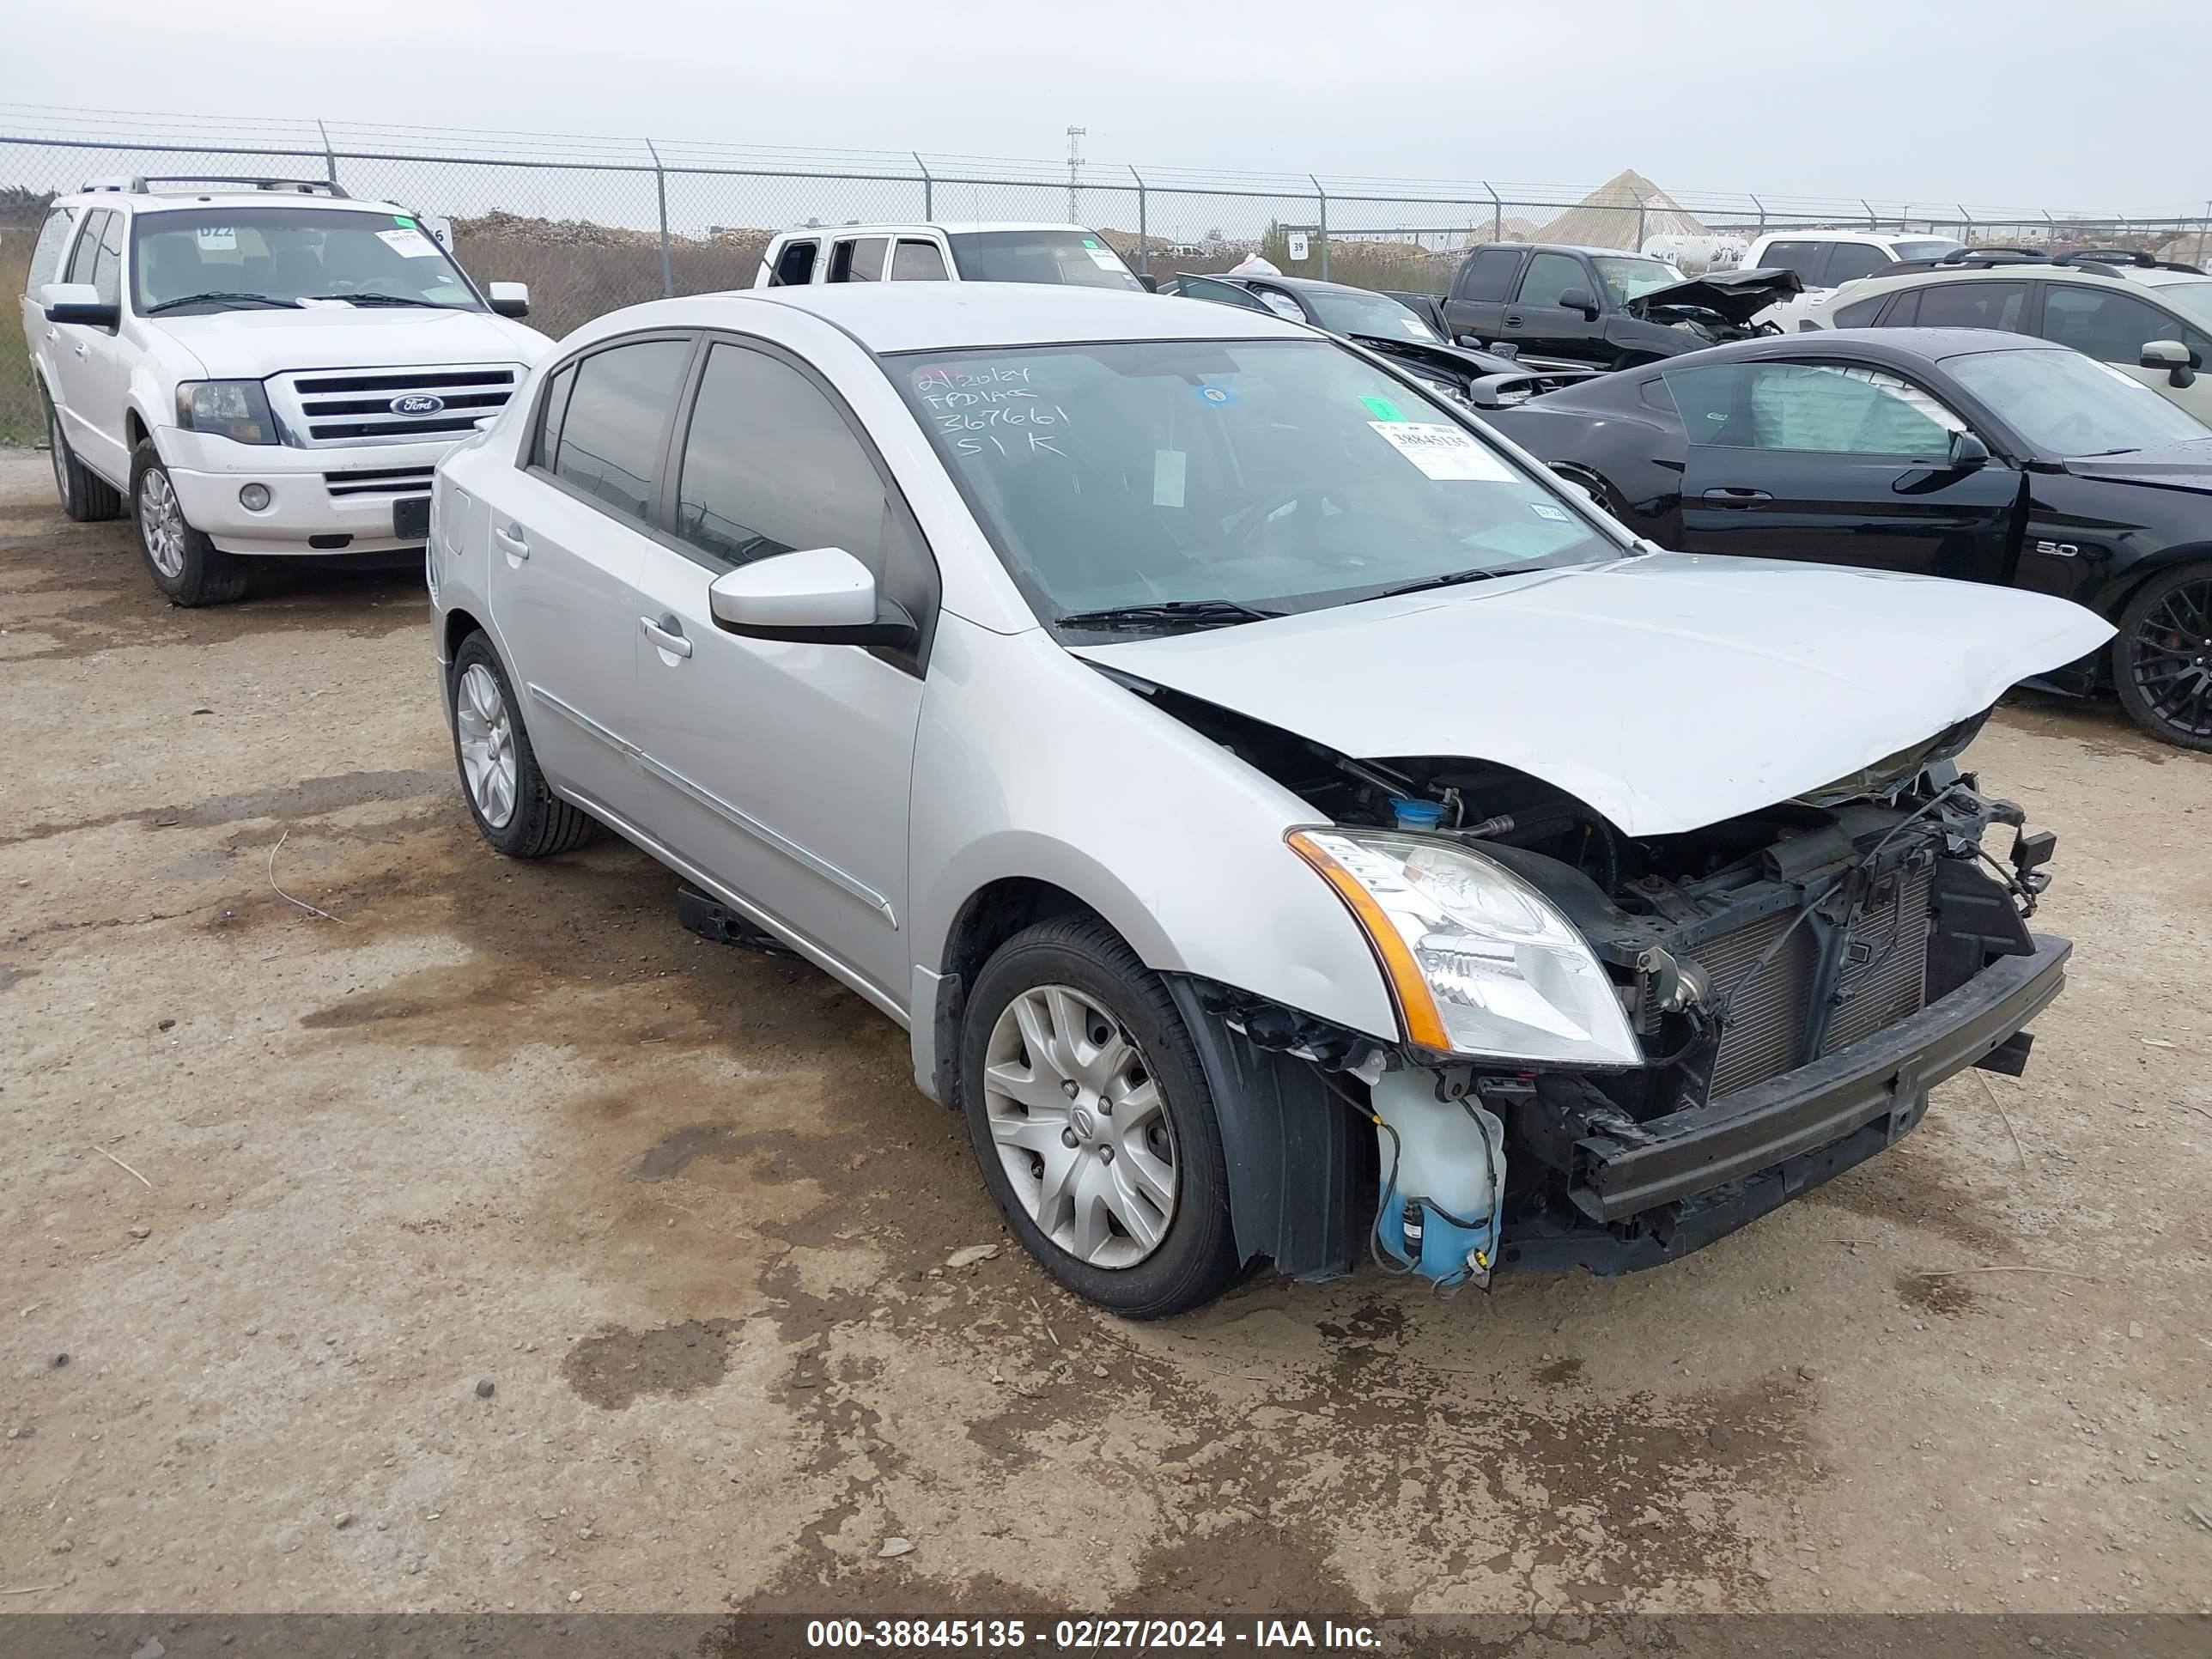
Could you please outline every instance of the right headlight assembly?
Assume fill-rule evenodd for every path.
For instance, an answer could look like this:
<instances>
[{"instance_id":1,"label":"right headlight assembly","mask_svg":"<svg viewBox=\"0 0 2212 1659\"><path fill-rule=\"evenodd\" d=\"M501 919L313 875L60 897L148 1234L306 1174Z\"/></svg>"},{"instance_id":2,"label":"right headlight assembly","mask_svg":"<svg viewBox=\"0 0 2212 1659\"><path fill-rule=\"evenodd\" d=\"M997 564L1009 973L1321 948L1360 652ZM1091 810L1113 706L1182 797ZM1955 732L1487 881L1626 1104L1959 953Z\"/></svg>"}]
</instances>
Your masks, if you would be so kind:
<instances>
[{"instance_id":1,"label":"right headlight assembly","mask_svg":"<svg viewBox=\"0 0 2212 1659\"><path fill-rule=\"evenodd\" d=\"M1332 828L1295 830L1286 837L1291 847L1332 884L1363 927L1389 979L1410 1042L1424 1049L1501 1060L1620 1066L1642 1064L1644 1058L1611 982L1581 934L1540 891L1504 865L1471 849L1388 831Z\"/></svg>"}]
</instances>

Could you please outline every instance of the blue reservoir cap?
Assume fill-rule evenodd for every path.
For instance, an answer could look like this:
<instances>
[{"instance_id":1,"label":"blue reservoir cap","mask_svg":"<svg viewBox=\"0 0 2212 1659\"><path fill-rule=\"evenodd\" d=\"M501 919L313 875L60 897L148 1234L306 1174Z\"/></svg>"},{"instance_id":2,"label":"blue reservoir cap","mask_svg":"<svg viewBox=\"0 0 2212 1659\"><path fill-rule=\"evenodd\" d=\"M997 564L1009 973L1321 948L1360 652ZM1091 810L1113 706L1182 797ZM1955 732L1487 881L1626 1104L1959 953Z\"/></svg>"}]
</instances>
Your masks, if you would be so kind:
<instances>
[{"instance_id":1,"label":"blue reservoir cap","mask_svg":"<svg viewBox=\"0 0 2212 1659\"><path fill-rule=\"evenodd\" d=\"M1393 797L1390 801L1398 830L1412 831L1434 830L1440 826L1443 808L1440 804L1431 801Z\"/></svg>"}]
</instances>

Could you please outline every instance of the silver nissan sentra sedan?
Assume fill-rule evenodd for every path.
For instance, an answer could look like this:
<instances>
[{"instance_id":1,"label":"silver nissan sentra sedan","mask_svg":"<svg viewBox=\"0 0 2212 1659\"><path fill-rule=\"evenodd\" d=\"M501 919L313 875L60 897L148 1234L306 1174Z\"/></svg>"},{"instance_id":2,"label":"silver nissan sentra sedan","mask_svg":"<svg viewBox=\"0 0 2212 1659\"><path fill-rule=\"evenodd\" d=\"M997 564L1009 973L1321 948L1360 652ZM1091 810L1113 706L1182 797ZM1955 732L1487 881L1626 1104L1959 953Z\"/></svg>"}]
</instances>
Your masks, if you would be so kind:
<instances>
[{"instance_id":1,"label":"silver nissan sentra sedan","mask_svg":"<svg viewBox=\"0 0 2212 1659\"><path fill-rule=\"evenodd\" d=\"M2084 609L2033 593L1860 570L1660 553L1392 362L1275 317L1147 295L988 283L760 289L641 305L595 320L550 353L501 416L439 469L429 554L441 677L467 809L491 847L514 858L560 854L605 825L670 866L679 918L714 939L802 954L908 1029L919 1088L964 1114L985 1183L1026 1249L1076 1293L1136 1318L1194 1308L1261 1260L1301 1278L1375 1267L1457 1286L1509 1266L1623 1272L1673 1260L1878 1152L1918 1121L1933 1085L1970 1065L2020 1073L2033 1018L2062 988L2068 944L2028 929L2054 844L1962 767L1962 754L2006 688L2098 648L2112 630Z\"/></svg>"}]
</instances>

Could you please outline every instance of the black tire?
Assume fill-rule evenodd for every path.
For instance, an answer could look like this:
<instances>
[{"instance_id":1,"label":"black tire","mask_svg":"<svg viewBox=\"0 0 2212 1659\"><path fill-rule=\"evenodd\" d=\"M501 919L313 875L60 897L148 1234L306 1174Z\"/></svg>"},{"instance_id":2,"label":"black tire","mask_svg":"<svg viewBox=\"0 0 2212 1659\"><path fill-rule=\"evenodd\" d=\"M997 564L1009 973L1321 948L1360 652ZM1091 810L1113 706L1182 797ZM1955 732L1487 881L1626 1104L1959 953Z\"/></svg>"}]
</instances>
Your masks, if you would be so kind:
<instances>
[{"instance_id":1,"label":"black tire","mask_svg":"<svg viewBox=\"0 0 2212 1659\"><path fill-rule=\"evenodd\" d=\"M78 523L112 520L123 514L123 500L120 491L86 467L69 445L57 411L43 386L40 389L41 409L46 421L58 504L67 518Z\"/></svg>"},{"instance_id":2,"label":"black tire","mask_svg":"<svg viewBox=\"0 0 2212 1659\"><path fill-rule=\"evenodd\" d=\"M1066 916L1040 922L1007 941L985 964L966 1000L961 1034L961 1103L986 1185L1017 1237L1044 1268L1071 1291L1122 1317L1145 1321L1181 1314L1214 1300L1237 1280L1243 1265L1234 1243L1224 1157L1211 1092L1193 1043L1164 985L1111 929L1091 916ZM992 1135L983 1082L993 1029L1017 997L1041 987L1071 987L1111 1014L1139 1052L1145 1071L1158 1086L1173 1142L1176 1187L1173 1212L1155 1248L1133 1266L1108 1267L1086 1261L1048 1237L1017 1194Z\"/></svg>"},{"instance_id":3,"label":"black tire","mask_svg":"<svg viewBox=\"0 0 2212 1659\"><path fill-rule=\"evenodd\" d=\"M2128 603L2117 623L2118 633L2111 647L2112 679L2124 710L2147 732L2167 743L2197 751L2212 751L2212 562L2180 565L2152 576Z\"/></svg>"},{"instance_id":4,"label":"black tire","mask_svg":"<svg viewBox=\"0 0 2212 1659\"><path fill-rule=\"evenodd\" d=\"M589 842L597 827L595 820L552 792L538 766L512 685L488 637L480 631L470 634L459 647L447 677L447 693L457 769L464 801L480 835L496 851L513 859L536 860L573 850ZM495 681L509 722L514 774L513 806L503 822L495 824L487 817L471 783L463 750L461 701L465 678L471 668L482 668Z\"/></svg>"},{"instance_id":5,"label":"black tire","mask_svg":"<svg viewBox=\"0 0 2212 1659\"><path fill-rule=\"evenodd\" d=\"M132 514L142 557L156 588L175 605L189 608L233 602L243 596L248 586L249 566L244 559L216 548L208 538L185 520L164 464L150 440L141 443L133 453L131 476ZM165 570L154 549L155 538L174 539L174 568ZM165 527L157 522L173 512L174 520Z\"/></svg>"}]
</instances>

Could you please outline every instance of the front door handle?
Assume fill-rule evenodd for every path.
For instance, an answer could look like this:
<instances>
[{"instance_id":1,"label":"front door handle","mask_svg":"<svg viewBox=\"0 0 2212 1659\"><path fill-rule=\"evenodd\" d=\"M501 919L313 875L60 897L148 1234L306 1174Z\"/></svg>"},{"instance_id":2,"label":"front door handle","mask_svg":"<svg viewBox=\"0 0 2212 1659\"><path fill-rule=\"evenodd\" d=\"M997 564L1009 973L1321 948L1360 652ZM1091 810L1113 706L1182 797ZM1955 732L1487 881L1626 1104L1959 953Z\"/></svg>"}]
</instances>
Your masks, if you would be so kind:
<instances>
[{"instance_id":1,"label":"front door handle","mask_svg":"<svg viewBox=\"0 0 2212 1659\"><path fill-rule=\"evenodd\" d=\"M526 536L520 525L512 525L503 527L495 524L492 532L495 543L510 556L518 560L526 560L529 556L529 550Z\"/></svg>"},{"instance_id":2,"label":"front door handle","mask_svg":"<svg viewBox=\"0 0 2212 1659\"><path fill-rule=\"evenodd\" d=\"M88 357L88 346L85 342L80 341L72 342L72 348L76 355L81 357Z\"/></svg>"},{"instance_id":3,"label":"front door handle","mask_svg":"<svg viewBox=\"0 0 2212 1659\"><path fill-rule=\"evenodd\" d=\"M693 653L693 644L683 635L680 621L672 614L664 614L658 621L643 616L639 618L642 631L658 649L681 659L689 659Z\"/></svg>"},{"instance_id":4,"label":"front door handle","mask_svg":"<svg viewBox=\"0 0 2212 1659\"><path fill-rule=\"evenodd\" d=\"M1759 489L1729 486L1720 486L1706 489L1701 496L1706 503L1723 507L1755 505L1771 501L1773 498L1770 493Z\"/></svg>"}]
</instances>

